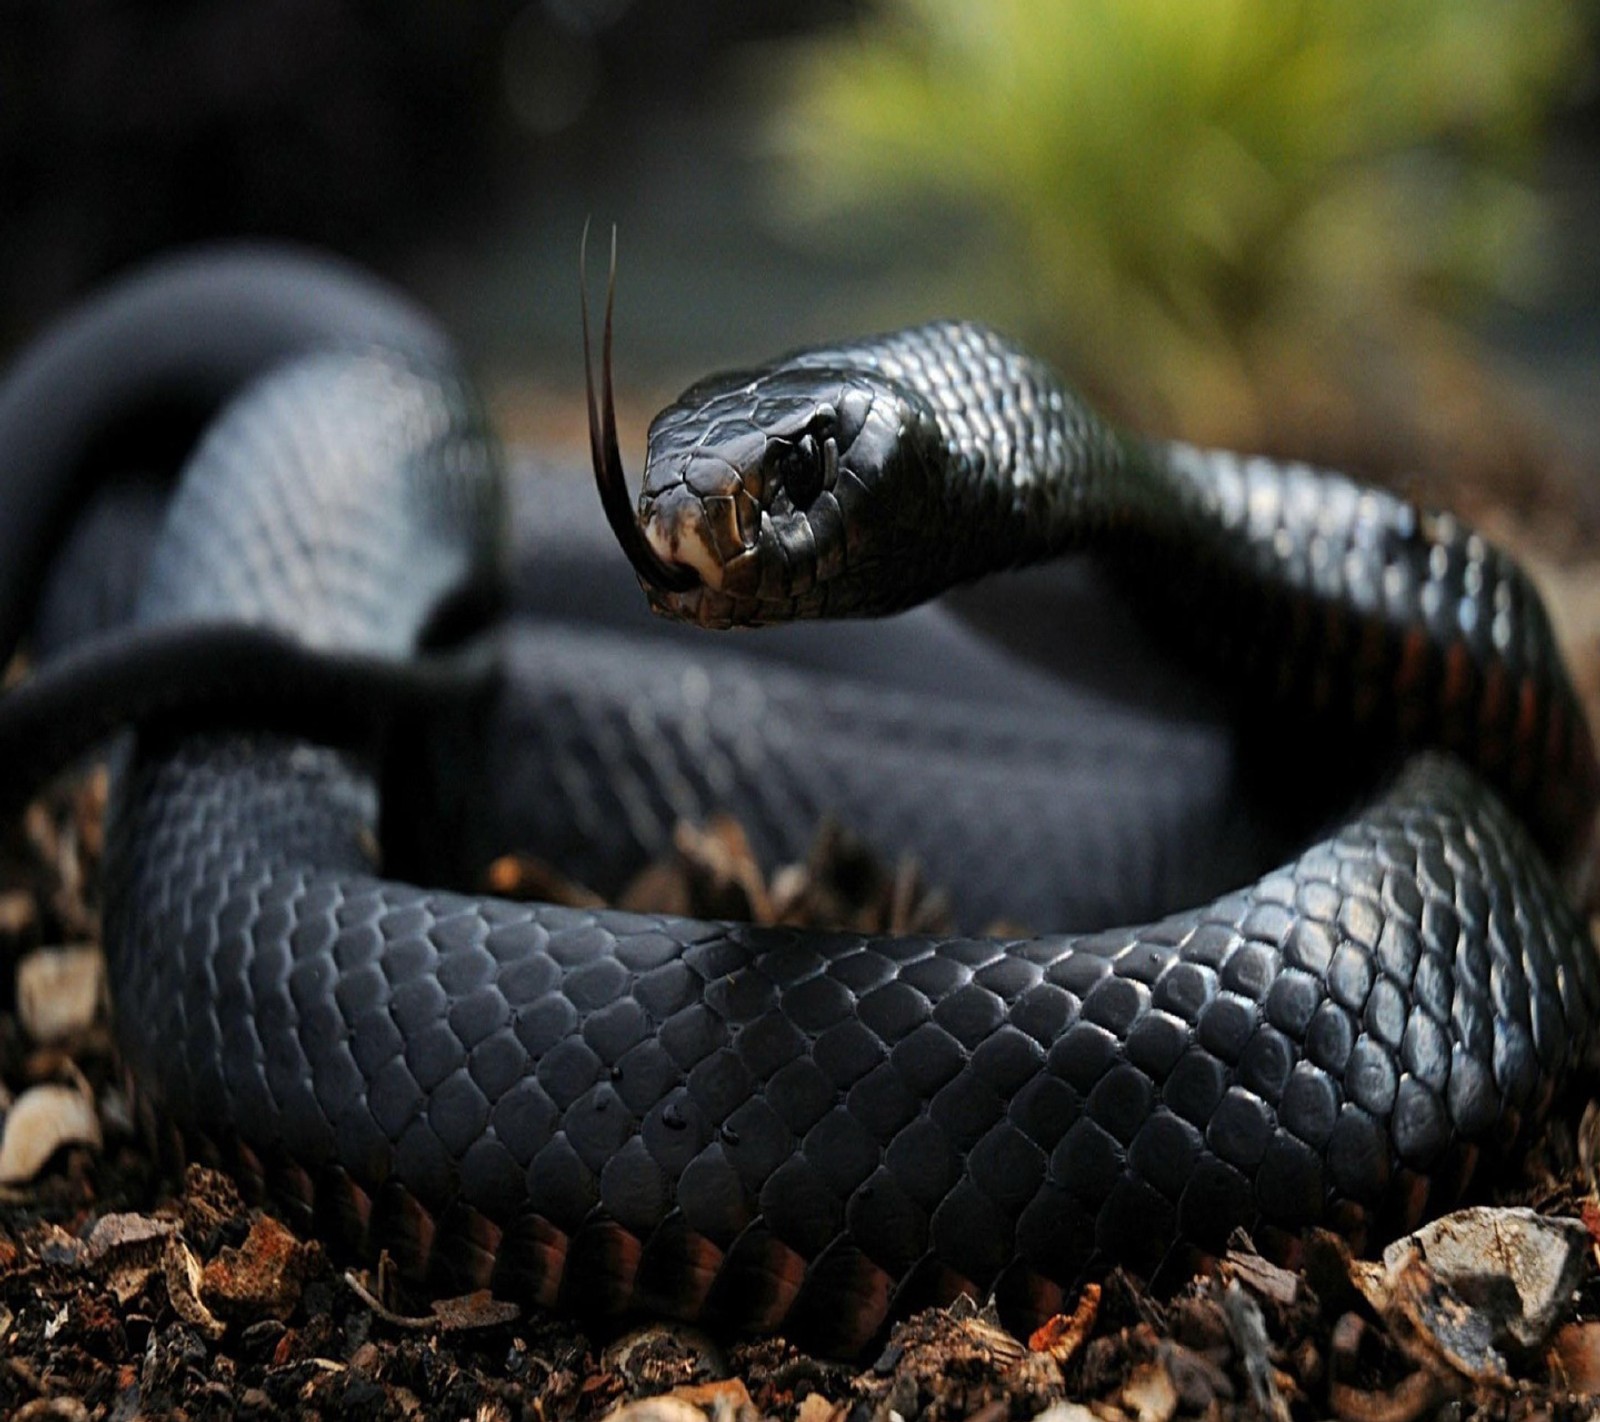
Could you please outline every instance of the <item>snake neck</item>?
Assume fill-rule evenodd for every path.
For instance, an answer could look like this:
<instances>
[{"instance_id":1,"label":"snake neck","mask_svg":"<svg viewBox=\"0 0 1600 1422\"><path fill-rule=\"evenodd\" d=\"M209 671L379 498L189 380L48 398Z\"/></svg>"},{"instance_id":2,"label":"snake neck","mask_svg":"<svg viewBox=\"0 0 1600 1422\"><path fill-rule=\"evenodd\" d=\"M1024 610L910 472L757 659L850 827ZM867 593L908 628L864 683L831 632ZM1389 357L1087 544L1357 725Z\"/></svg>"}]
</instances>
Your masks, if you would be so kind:
<instances>
[{"instance_id":1,"label":"snake neck","mask_svg":"<svg viewBox=\"0 0 1600 1422\"><path fill-rule=\"evenodd\" d=\"M934 424L951 540L946 583L1088 547L1105 557L1169 632L1223 675L1270 718L1285 710L1386 754L1440 745L1476 766L1528 818L1542 844L1573 881L1586 861L1600 798L1600 780L1590 731L1538 592L1514 560L1462 520L1311 466L1129 438L1098 417L1047 365L983 326L949 321L883 337L843 353L918 391Z\"/></svg>"},{"instance_id":2,"label":"snake neck","mask_svg":"<svg viewBox=\"0 0 1600 1422\"><path fill-rule=\"evenodd\" d=\"M1192 526L1191 541L1181 552L1198 570L1193 585L1205 591L1168 617L1211 660L1230 666L1262 701L1312 712L1320 728L1337 726L1346 740L1403 754L1425 746L1443 747L1473 765L1517 808L1574 890L1586 879L1600 797L1600 774L1590 728L1538 589L1511 556L1463 520L1324 469L1173 444L1151 447L1147 460L1161 470Z\"/></svg>"},{"instance_id":3,"label":"snake neck","mask_svg":"<svg viewBox=\"0 0 1600 1422\"><path fill-rule=\"evenodd\" d=\"M1104 547L1118 535L1160 530L1167 522L1172 481L1166 467L1099 417L1046 364L991 329L973 322L940 321L833 349L806 352L792 362L798 366L870 370L911 392L908 410L928 453L951 541L943 581L948 584L1007 567L1051 558L1090 545Z\"/></svg>"}]
</instances>

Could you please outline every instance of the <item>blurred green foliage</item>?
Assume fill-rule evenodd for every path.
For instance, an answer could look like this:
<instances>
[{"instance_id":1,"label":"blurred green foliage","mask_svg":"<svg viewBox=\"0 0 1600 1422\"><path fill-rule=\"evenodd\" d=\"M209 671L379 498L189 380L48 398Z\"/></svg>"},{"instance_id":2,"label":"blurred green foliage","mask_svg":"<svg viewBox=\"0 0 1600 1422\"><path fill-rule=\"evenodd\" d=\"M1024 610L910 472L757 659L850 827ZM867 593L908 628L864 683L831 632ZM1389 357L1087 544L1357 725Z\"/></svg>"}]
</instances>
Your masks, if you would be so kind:
<instances>
[{"instance_id":1,"label":"blurred green foliage","mask_svg":"<svg viewBox=\"0 0 1600 1422\"><path fill-rule=\"evenodd\" d=\"M1571 82L1595 8L1585 0L883 0L852 29L807 42L786 54L777 132L795 215L837 218L837 229L892 238L909 224L940 223L937 241L961 256L941 269L948 304L999 320L1050 350L1086 383L1150 418L1200 430L1259 427L1285 382L1339 378L1331 366L1379 349L1394 353L1447 326L1464 301L1490 293L1514 296L1538 276L1540 204L1518 175L1536 150L1542 123Z\"/></svg>"}]
</instances>

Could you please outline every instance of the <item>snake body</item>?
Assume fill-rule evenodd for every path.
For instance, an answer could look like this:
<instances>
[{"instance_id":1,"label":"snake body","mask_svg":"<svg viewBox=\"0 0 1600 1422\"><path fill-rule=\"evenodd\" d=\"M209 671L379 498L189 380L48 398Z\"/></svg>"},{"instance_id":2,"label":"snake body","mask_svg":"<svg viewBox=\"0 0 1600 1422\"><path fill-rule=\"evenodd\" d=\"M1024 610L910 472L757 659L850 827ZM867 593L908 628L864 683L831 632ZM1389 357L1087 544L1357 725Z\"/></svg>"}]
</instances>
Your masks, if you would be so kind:
<instances>
[{"instance_id":1,"label":"snake body","mask_svg":"<svg viewBox=\"0 0 1600 1422\"><path fill-rule=\"evenodd\" d=\"M949 801L961 718L906 715L914 691L795 664L752 675L614 630L490 631L504 680L425 717L394 745L318 744L318 721L261 731L237 696L207 719L139 706L106 857L106 940L122 1049L156 1120L268 1186L289 1209L447 1289L477 1286L587 1314L646 1308L784 1331L831 1350L859 1348L892 1316L963 1291L994 1295L1011 1322L1035 1320L1110 1262L1154 1273L1179 1245L1218 1249L1234 1228L1290 1231L1317 1221L1389 1233L1448 1200L1534 1116L1589 1041L1600 992L1592 945L1565 892L1597 800L1591 741L1535 592L1510 560L1459 522L1315 470L1121 439L1039 364L980 327L941 325L788 359L692 390L653 425L640 516L657 555L695 572L693 589L649 594L662 608L708 624L901 607L985 570L1098 541L1140 598L1235 682L1257 725L1318 727L1374 762L1409 756L1388 788L1255 883L1137 928L1027 939L870 937L510 903L383 878L375 857L421 868L482 828L454 778L535 788L519 814L587 807L600 840L688 802L750 790L759 826L837 775L852 735L879 802L914 796L918 764ZM506 547L499 457L447 348L376 298L352 301L361 319L331 331L323 311L226 372L227 402L187 463L137 577L140 636L244 623L337 679L342 660L396 668L480 632ZM232 257L170 268L104 303L0 390L0 437L113 333L191 331L212 310L194 291L259 279L262 259ZM1064 735L1028 706L986 707L983 687L952 692L1019 777L987 780L990 812L1040 804L1032 880L1053 892ZM78 452L40 445L21 477L63 481ZM295 702L293 653L260 700ZM967 840L977 881L997 826ZM23 625L27 598L9 585L8 627ZM653 702L605 692L618 679L648 687ZM162 378L215 356L177 353ZM43 540L38 521L0 539Z\"/></svg>"}]
</instances>

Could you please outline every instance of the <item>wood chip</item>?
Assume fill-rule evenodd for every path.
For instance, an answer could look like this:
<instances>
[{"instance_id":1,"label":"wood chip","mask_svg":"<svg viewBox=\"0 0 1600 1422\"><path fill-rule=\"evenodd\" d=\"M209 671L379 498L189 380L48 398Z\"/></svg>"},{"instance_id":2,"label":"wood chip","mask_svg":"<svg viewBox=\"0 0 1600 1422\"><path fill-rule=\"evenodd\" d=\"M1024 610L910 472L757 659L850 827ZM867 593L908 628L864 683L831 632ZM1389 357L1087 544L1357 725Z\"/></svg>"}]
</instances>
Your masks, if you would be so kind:
<instances>
[{"instance_id":1,"label":"wood chip","mask_svg":"<svg viewBox=\"0 0 1600 1422\"><path fill-rule=\"evenodd\" d=\"M224 1317L250 1322L266 1317L286 1321L300 1302L301 1288L313 1258L313 1250L273 1217L264 1214L255 1219L245 1240L238 1246L225 1248L204 1267L200 1289L208 1305Z\"/></svg>"},{"instance_id":2,"label":"wood chip","mask_svg":"<svg viewBox=\"0 0 1600 1422\"><path fill-rule=\"evenodd\" d=\"M487 1289L459 1296L431 1301L430 1308L442 1331L447 1333L476 1331L508 1325L520 1318L522 1310L515 1302L494 1298Z\"/></svg>"},{"instance_id":3,"label":"wood chip","mask_svg":"<svg viewBox=\"0 0 1600 1422\"><path fill-rule=\"evenodd\" d=\"M189 1238L204 1243L220 1230L246 1214L246 1209L238 1186L229 1176L213 1168L192 1163L185 1168L182 1196L178 1202L184 1231Z\"/></svg>"},{"instance_id":4,"label":"wood chip","mask_svg":"<svg viewBox=\"0 0 1600 1422\"><path fill-rule=\"evenodd\" d=\"M1329 1391L1329 1402L1334 1414L1344 1422L1411 1422L1454 1394L1453 1389L1437 1374L1422 1368L1386 1392L1367 1391L1340 1383L1331 1384Z\"/></svg>"},{"instance_id":5,"label":"wood chip","mask_svg":"<svg viewBox=\"0 0 1600 1422\"><path fill-rule=\"evenodd\" d=\"M1260 1296L1282 1307L1290 1307L1297 1301L1302 1286L1299 1276L1267 1260L1258 1254L1235 1248L1228 1251L1224 1259L1224 1274L1236 1278Z\"/></svg>"},{"instance_id":6,"label":"wood chip","mask_svg":"<svg viewBox=\"0 0 1600 1422\"><path fill-rule=\"evenodd\" d=\"M75 1143L98 1149L102 1142L100 1126L91 1094L79 1087L49 1083L29 1088L13 1101L0 1132L0 1184L14 1185L33 1180L58 1149Z\"/></svg>"},{"instance_id":7,"label":"wood chip","mask_svg":"<svg viewBox=\"0 0 1600 1422\"><path fill-rule=\"evenodd\" d=\"M225 1324L213 1314L201 1299L200 1290L203 1273L198 1259L181 1238L174 1236L167 1241L163 1257L163 1272L169 1300L175 1313L204 1337L213 1341L219 1340L227 1330Z\"/></svg>"},{"instance_id":8,"label":"wood chip","mask_svg":"<svg viewBox=\"0 0 1600 1422\"><path fill-rule=\"evenodd\" d=\"M20 939L34 930L38 921L38 908L33 894L25 890L13 889L0 892L0 937L11 939Z\"/></svg>"},{"instance_id":9,"label":"wood chip","mask_svg":"<svg viewBox=\"0 0 1600 1422\"><path fill-rule=\"evenodd\" d=\"M1078 1403L1061 1401L1052 1404L1034 1417L1033 1422L1103 1422L1097 1413L1086 1406Z\"/></svg>"},{"instance_id":10,"label":"wood chip","mask_svg":"<svg viewBox=\"0 0 1600 1422\"><path fill-rule=\"evenodd\" d=\"M801 1400L797 1409L795 1422L829 1422L840 1409L837 1405L819 1393L811 1393Z\"/></svg>"},{"instance_id":11,"label":"wood chip","mask_svg":"<svg viewBox=\"0 0 1600 1422\"><path fill-rule=\"evenodd\" d=\"M1169 1422L1177 1411L1179 1400L1178 1392L1165 1366L1159 1360L1138 1365L1118 1395L1118 1403L1141 1422Z\"/></svg>"},{"instance_id":12,"label":"wood chip","mask_svg":"<svg viewBox=\"0 0 1600 1422\"><path fill-rule=\"evenodd\" d=\"M1550 1347L1548 1360L1552 1375L1573 1393L1592 1396L1600 1393L1600 1323L1584 1322L1566 1325L1557 1332Z\"/></svg>"},{"instance_id":13,"label":"wood chip","mask_svg":"<svg viewBox=\"0 0 1600 1422\"><path fill-rule=\"evenodd\" d=\"M1279 1389L1269 1356L1267 1330L1260 1308L1236 1280L1228 1283L1223 1295L1223 1310L1235 1348L1248 1380L1253 1398L1259 1410L1274 1422L1289 1422L1289 1408Z\"/></svg>"},{"instance_id":14,"label":"wood chip","mask_svg":"<svg viewBox=\"0 0 1600 1422\"><path fill-rule=\"evenodd\" d=\"M84 1403L79 1399L67 1396L37 1398L24 1405L13 1414L12 1422L88 1422L90 1415Z\"/></svg>"},{"instance_id":15,"label":"wood chip","mask_svg":"<svg viewBox=\"0 0 1600 1422\"><path fill-rule=\"evenodd\" d=\"M1098 1314L1102 1291L1099 1283L1089 1283L1083 1290L1077 1306L1071 1315L1056 1314L1031 1334L1027 1345L1034 1351L1047 1353L1059 1363L1064 1363L1077 1353L1092 1331Z\"/></svg>"},{"instance_id":16,"label":"wood chip","mask_svg":"<svg viewBox=\"0 0 1600 1422\"><path fill-rule=\"evenodd\" d=\"M705 1411L682 1399L668 1395L644 1399L623 1404L605 1415L604 1422L710 1422Z\"/></svg>"},{"instance_id":17,"label":"wood chip","mask_svg":"<svg viewBox=\"0 0 1600 1422\"><path fill-rule=\"evenodd\" d=\"M681 822L674 829L673 846L688 875L693 901L712 916L735 918L758 923L773 922L772 908L764 877L741 823L730 816L714 816L701 828Z\"/></svg>"},{"instance_id":18,"label":"wood chip","mask_svg":"<svg viewBox=\"0 0 1600 1422\"><path fill-rule=\"evenodd\" d=\"M491 862L485 877L485 887L497 896L527 901L536 901L577 908L597 908L606 906L604 898L579 882L563 874L543 859L527 854L508 854Z\"/></svg>"},{"instance_id":19,"label":"wood chip","mask_svg":"<svg viewBox=\"0 0 1600 1422\"><path fill-rule=\"evenodd\" d=\"M86 1242L84 1257L87 1264L101 1266L105 1271L108 1285L120 1302L126 1303L141 1293L151 1274L161 1266L167 1239L177 1231L175 1221L136 1213L112 1213L97 1221Z\"/></svg>"},{"instance_id":20,"label":"wood chip","mask_svg":"<svg viewBox=\"0 0 1600 1422\"><path fill-rule=\"evenodd\" d=\"M705 1383L684 1385L674 1388L669 1395L700 1408L711 1408L716 1411L731 1410L735 1412L754 1407L745 1382L737 1378L717 1380Z\"/></svg>"},{"instance_id":21,"label":"wood chip","mask_svg":"<svg viewBox=\"0 0 1600 1422\"><path fill-rule=\"evenodd\" d=\"M25 1031L34 1042L49 1045L68 1041L88 1031L106 1000L105 960L98 947L87 945L40 950L29 955L18 964L16 982L18 1016Z\"/></svg>"}]
</instances>

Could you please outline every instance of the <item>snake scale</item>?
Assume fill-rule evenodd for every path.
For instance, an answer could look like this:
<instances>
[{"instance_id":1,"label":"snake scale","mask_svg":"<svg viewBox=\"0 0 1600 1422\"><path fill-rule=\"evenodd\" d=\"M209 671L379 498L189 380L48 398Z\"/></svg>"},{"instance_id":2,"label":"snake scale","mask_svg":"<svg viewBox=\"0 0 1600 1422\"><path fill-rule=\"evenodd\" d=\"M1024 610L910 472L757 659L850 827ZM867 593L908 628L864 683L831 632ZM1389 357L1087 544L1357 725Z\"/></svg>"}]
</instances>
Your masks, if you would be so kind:
<instances>
[{"instance_id":1,"label":"snake scale","mask_svg":"<svg viewBox=\"0 0 1600 1422\"><path fill-rule=\"evenodd\" d=\"M18 786L28 739L53 726L49 765L125 717L105 871L105 929L119 1037L152 1119L268 1187L286 1210L443 1288L481 1287L591 1316L641 1308L778 1330L835 1351L862 1347L894 1315L967 1290L1026 1324L1113 1262L1153 1274L1177 1251L1324 1221L1376 1237L1448 1201L1536 1116L1589 1041L1600 989L1590 938L1568 899L1598 797L1592 742L1536 593L1512 560L1456 519L1309 468L1124 438L1102 423L1043 366L984 328L955 322L797 355L694 387L654 421L637 515L620 500L609 397L594 434L608 510L657 609L708 626L900 609L988 571L1090 545L1144 614L1190 651L1170 685L1200 706L1203 664L1247 727L1285 744L1275 795L1290 801L1324 760L1364 765L1378 793L1301 816L1333 827L1243 888L1222 889L1252 832L1194 784L1233 786L1187 732L1156 735L1130 711L1109 735L1065 727L1035 671L990 672L996 650L937 610L738 655L672 637L499 617L515 552L499 453L443 339L402 302L341 268L289 253L217 252L166 264L114 287L22 357L0 389L0 627L7 651L30 629L41 670L0 706ZM850 798L914 844L924 820L957 837L950 868L964 920L1015 897L1050 928L1107 901L1145 926L1021 939L864 936L510 903L383 876L463 878L451 857L538 834L597 882L624 839L642 854L687 809L742 805L759 845L794 850L811 828L788 823ZM1125 892L1069 846L1119 805L1132 825ZM529 563L571 618L605 599L571 584L563 533ZM424 696L390 695L476 646Z\"/></svg>"}]
</instances>

